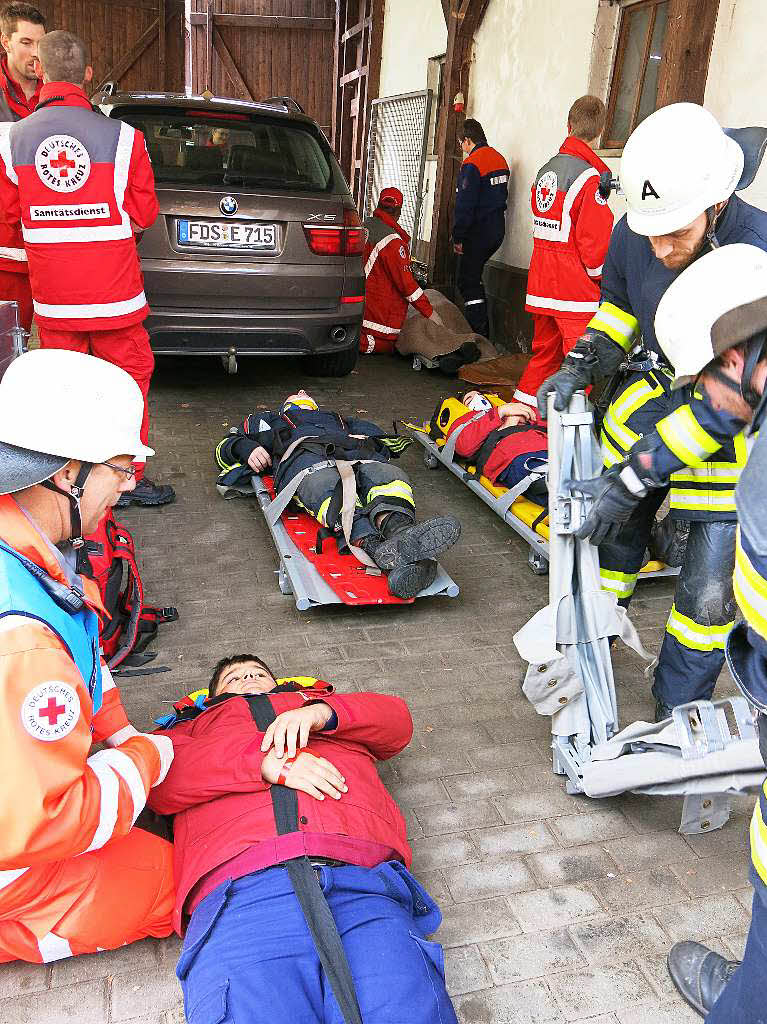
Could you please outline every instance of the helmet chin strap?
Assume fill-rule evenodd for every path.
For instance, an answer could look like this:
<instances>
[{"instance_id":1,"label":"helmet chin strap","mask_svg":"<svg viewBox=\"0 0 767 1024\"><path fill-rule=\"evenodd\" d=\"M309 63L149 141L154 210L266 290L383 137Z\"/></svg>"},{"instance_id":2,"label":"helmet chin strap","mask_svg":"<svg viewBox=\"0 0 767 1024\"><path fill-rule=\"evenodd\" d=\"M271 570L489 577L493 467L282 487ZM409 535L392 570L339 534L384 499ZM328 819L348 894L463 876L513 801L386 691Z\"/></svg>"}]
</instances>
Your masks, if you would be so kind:
<instances>
[{"instance_id":1,"label":"helmet chin strap","mask_svg":"<svg viewBox=\"0 0 767 1024\"><path fill-rule=\"evenodd\" d=\"M758 393L753 387L753 378L758 364L761 359L767 345L767 331L753 337L747 342L743 371L740 381L735 380L726 374L717 363L710 366L707 372L722 384L739 395L755 411L763 400L763 395Z\"/></svg>"},{"instance_id":2,"label":"helmet chin strap","mask_svg":"<svg viewBox=\"0 0 767 1024\"><path fill-rule=\"evenodd\" d=\"M706 224L705 238L712 250L719 248L720 244L715 233L715 228L719 215L716 211L714 205L706 210L707 226Z\"/></svg>"},{"instance_id":3,"label":"helmet chin strap","mask_svg":"<svg viewBox=\"0 0 767 1024\"><path fill-rule=\"evenodd\" d=\"M80 505L81 498L83 494L86 481L93 467L93 463L83 462L74 483L69 491L60 488L50 479L43 481L42 486L66 497L70 503L70 535L69 540L73 548L78 551L84 547L85 542L82 535L82 525Z\"/></svg>"}]
</instances>

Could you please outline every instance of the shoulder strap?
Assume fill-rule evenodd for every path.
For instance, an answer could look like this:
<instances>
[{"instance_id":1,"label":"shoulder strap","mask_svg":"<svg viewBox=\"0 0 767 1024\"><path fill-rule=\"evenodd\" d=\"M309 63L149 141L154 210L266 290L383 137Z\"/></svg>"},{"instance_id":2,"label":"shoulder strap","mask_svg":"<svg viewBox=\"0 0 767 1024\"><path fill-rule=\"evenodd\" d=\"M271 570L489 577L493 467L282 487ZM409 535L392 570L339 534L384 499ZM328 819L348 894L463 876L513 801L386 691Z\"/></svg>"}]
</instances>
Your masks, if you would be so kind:
<instances>
[{"instance_id":1,"label":"shoulder strap","mask_svg":"<svg viewBox=\"0 0 767 1024\"><path fill-rule=\"evenodd\" d=\"M363 1024L351 971L335 921L311 863L306 855L283 862L305 918L321 963L342 1013L345 1024ZM298 831L297 791L283 785L272 784L270 790L278 835ZM260 731L265 731L277 716L267 695L254 695L246 697L253 720Z\"/></svg>"}]
</instances>

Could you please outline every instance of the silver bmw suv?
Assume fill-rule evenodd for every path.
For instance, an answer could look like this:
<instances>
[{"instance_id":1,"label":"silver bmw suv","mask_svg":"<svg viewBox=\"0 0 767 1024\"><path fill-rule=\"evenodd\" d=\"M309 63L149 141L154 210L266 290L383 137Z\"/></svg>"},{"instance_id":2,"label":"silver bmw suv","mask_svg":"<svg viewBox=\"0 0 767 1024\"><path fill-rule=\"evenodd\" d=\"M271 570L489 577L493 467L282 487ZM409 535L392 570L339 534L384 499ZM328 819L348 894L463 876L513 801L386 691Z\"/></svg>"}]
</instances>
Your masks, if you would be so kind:
<instances>
[{"instance_id":1,"label":"silver bmw suv","mask_svg":"<svg viewBox=\"0 0 767 1024\"><path fill-rule=\"evenodd\" d=\"M363 252L366 234L339 166L320 127L289 98L256 102L168 94L121 94L108 89L93 100L105 115L124 120L144 133L155 176L161 215L140 241L139 251L151 313L146 325L156 354L217 354L233 372L239 355L300 355L308 373L335 376L348 374L356 363L364 298Z\"/></svg>"}]
</instances>

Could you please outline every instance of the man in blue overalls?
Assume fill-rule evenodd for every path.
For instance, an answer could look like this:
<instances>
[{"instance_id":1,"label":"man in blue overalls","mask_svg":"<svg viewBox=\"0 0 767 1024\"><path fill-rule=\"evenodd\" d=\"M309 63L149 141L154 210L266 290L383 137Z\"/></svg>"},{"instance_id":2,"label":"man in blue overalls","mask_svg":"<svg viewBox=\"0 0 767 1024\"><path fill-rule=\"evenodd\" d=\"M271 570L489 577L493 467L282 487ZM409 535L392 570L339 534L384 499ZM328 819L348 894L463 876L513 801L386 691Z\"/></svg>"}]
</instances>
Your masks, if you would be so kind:
<instances>
[{"instance_id":1,"label":"man in blue overalls","mask_svg":"<svg viewBox=\"0 0 767 1024\"><path fill-rule=\"evenodd\" d=\"M724 132L711 114L696 104L680 103L657 110L634 131L624 148L620 175L629 213L616 224L604 264L600 308L558 372L544 382L538 394L539 409L545 417L548 393L555 394L555 409L564 410L575 391L616 375L619 380L603 422L601 435L606 471L584 489L598 499L580 535L599 545L602 585L628 606L657 513L670 487L671 516L689 525L689 537L654 681L657 721L667 717L674 705L711 696L724 659L724 641L735 613L731 581L735 548L734 487L748 455L742 425L712 407L706 396L687 388L672 394L670 375L659 352L653 322L660 299L682 270L710 248L744 241L767 251L767 214L743 202L733 193L751 182L759 163L750 153L744 170L744 149ZM650 467L641 471L642 485L632 490L623 471L627 463L638 471L640 453ZM641 336L642 349L632 356Z\"/></svg>"}]
</instances>

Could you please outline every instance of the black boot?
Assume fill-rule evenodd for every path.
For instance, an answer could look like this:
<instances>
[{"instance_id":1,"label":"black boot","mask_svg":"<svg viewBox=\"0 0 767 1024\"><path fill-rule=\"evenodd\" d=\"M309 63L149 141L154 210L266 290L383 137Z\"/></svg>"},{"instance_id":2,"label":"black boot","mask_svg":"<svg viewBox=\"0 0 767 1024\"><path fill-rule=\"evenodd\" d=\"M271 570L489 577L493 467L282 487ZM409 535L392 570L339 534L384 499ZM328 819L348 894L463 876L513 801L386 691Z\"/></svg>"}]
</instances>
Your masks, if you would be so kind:
<instances>
[{"instance_id":1,"label":"black boot","mask_svg":"<svg viewBox=\"0 0 767 1024\"><path fill-rule=\"evenodd\" d=\"M394 512L389 515L383 525L384 540L380 540L374 536L365 538L363 547L380 569L387 573L407 565L425 560L432 560L455 543L460 536L461 528L459 521L454 516L442 516L405 526L399 525L396 519L389 527L389 522L395 516L405 518L402 514Z\"/></svg>"},{"instance_id":2,"label":"black boot","mask_svg":"<svg viewBox=\"0 0 767 1024\"><path fill-rule=\"evenodd\" d=\"M174 502L176 497L175 490L169 485L154 484L149 478L144 477L138 482L132 491L123 493L117 503L117 508L123 508L135 505L148 507L159 506Z\"/></svg>"},{"instance_id":3,"label":"black boot","mask_svg":"<svg viewBox=\"0 0 767 1024\"><path fill-rule=\"evenodd\" d=\"M397 567L388 573L387 578L389 592L396 597L404 599L414 598L423 590L432 584L436 578L438 567L437 561L429 558Z\"/></svg>"},{"instance_id":4,"label":"black boot","mask_svg":"<svg viewBox=\"0 0 767 1024\"><path fill-rule=\"evenodd\" d=\"M740 961L729 961L700 943L692 941L685 941L674 944L668 955L667 965L670 976L677 990L685 1001L703 1017L706 1017L736 970L740 965Z\"/></svg>"}]
</instances>

